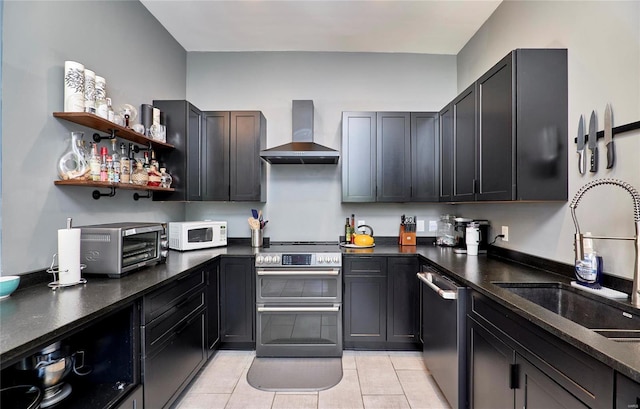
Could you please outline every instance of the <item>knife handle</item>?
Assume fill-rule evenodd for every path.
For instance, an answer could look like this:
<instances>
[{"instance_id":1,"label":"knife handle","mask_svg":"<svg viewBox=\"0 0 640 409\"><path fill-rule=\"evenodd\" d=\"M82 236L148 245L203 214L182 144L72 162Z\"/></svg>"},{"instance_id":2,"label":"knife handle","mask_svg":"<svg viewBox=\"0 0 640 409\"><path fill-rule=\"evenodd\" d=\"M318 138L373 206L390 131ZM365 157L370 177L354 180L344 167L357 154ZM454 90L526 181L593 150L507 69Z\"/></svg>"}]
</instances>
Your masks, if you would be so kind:
<instances>
[{"instance_id":1,"label":"knife handle","mask_svg":"<svg viewBox=\"0 0 640 409\"><path fill-rule=\"evenodd\" d=\"M579 173L583 175L585 174L586 168L586 161L585 150L583 149L579 151L578 152L578 165Z\"/></svg>"},{"instance_id":2,"label":"knife handle","mask_svg":"<svg viewBox=\"0 0 640 409\"><path fill-rule=\"evenodd\" d=\"M596 145L591 151L590 171L594 173L597 172L598 164L598 149Z\"/></svg>"},{"instance_id":3,"label":"knife handle","mask_svg":"<svg viewBox=\"0 0 640 409\"><path fill-rule=\"evenodd\" d=\"M614 165L615 159L615 153L614 146L613 142L610 142L607 146L607 169L611 169Z\"/></svg>"}]
</instances>

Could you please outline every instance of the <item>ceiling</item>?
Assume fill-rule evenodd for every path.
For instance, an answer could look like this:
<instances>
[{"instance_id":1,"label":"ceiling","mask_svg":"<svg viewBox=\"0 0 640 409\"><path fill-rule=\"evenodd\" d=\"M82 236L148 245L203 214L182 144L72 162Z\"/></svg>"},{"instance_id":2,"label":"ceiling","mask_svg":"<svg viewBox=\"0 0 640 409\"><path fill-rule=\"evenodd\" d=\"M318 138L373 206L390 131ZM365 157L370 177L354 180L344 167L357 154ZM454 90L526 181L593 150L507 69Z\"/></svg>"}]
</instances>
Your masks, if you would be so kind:
<instances>
[{"instance_id":1,"label":"ceiling","mask_svg":"<svg viewBox=\"0 0 640 409\"><path fill-rule=\"evenodd\" d=\"M252 1L242 0L221 1L215 0L141 0L142 3L182 46L189 52L234 51L326 51L349 52L395 52L441 54L456 55L499 5L502 0L429 0L405 1L343 0L339 1L319 0L292 0L286 1L256 0Z\"/></svg>"}]
</instances>

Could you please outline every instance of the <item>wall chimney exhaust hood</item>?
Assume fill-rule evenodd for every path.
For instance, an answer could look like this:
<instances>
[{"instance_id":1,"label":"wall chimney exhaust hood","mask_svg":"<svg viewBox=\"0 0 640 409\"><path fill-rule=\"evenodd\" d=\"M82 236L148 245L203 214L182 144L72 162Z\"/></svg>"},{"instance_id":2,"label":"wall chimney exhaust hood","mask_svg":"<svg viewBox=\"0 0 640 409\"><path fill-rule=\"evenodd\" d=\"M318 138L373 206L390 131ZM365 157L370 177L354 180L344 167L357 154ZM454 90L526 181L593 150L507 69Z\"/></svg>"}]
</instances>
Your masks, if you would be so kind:
<instances>
[{"instance_id":1,"label":"wall chimney exhaust hood","mask_svg":"<svg viewBox=\"0 0 640 409\"><path fill-rule=\"evenodd\" d=\"M324 146L313 142L314 109L312 100L293 100L292 111L292 125L293 133L292 142L272 148L260 151L260 155L262 159L272 164L337 164L339 157L339 151Z\"/></svg>"}]
</instances>

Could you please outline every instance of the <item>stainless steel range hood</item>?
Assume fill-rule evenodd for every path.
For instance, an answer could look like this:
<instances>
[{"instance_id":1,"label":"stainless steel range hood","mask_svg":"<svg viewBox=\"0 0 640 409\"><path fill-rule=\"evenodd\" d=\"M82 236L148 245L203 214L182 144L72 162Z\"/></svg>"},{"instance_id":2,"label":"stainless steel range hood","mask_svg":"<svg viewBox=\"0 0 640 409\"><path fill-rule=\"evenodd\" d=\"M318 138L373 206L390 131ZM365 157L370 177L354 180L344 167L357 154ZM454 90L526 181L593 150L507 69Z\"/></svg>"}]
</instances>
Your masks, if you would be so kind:
<instances>
[{"instance_id":1,"label":"stainless steel range hood","mask_svg":"<svg viewBox=\"0 0 640 409\"><path fill-rule=\"evenodd\" d=\"M279 146L261 151L260 155L262 159L272 164L337 164L339 157L339 151L324 146L313 142L313 133L314 111L312 100L293 100L292 113L292 121L293 135L292 142Z\"/></svg>"}]
</instances>

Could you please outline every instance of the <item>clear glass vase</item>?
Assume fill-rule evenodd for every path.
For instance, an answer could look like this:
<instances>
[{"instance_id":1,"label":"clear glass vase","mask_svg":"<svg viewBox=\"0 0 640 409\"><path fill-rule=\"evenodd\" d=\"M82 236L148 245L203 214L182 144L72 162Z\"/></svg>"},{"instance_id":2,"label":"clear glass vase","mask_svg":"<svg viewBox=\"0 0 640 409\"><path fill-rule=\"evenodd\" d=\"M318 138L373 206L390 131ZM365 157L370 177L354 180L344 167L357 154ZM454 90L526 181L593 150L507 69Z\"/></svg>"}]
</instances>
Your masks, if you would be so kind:
<instances>
[{"instance_id":1,"label":"clear glass vase","mask_svg":"<svg viewBox=\"0 0 640 409\"><path fill-rule=\"evenodd\" d=\"M71 132L71 138L69 146L61 156L58 162L58 175L61 180L80 179L87 179L89 175L89 165L86 157L84 147L83 132Z\"/></svg>"}]
</instances>

